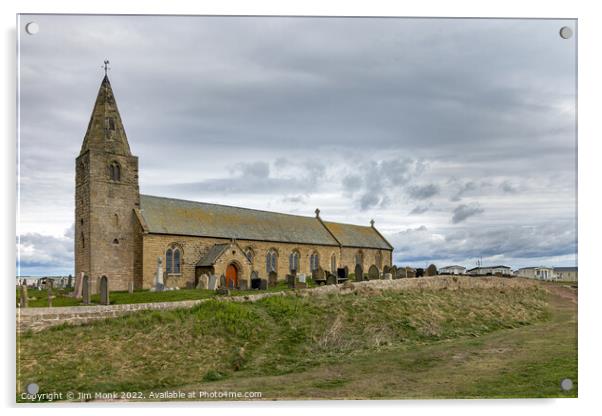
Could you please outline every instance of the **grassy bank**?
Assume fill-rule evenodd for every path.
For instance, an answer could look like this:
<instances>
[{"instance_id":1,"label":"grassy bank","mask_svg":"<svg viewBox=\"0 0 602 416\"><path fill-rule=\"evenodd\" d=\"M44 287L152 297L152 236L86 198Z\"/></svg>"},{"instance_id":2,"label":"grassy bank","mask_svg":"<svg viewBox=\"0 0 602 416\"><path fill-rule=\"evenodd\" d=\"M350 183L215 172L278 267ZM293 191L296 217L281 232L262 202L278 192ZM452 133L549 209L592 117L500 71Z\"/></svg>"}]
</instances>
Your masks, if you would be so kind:
<instances>
[{"instance_id":1,"label":"grassy bank","mask_svg":"<svg viewBox=\"0 0 602 416\"><path fill-rule=\"evenodd\" d=\"M576 381L576 348L574 313L567 301L548 294L539 284L522 287L461 288L429 290L424 288L315 297L272 297L253 303L207 302L193 309L161 312L144 312L78 327L64 326L19 337L18 382L22 387L33 380L40 385L40 391L77 391L81 392L132 391L148 392L167 389L263 391L263 398L398 398L421 397L531 397L563 395L558 386L560 378L571 377Z\"/></svg>"}]
</instances>

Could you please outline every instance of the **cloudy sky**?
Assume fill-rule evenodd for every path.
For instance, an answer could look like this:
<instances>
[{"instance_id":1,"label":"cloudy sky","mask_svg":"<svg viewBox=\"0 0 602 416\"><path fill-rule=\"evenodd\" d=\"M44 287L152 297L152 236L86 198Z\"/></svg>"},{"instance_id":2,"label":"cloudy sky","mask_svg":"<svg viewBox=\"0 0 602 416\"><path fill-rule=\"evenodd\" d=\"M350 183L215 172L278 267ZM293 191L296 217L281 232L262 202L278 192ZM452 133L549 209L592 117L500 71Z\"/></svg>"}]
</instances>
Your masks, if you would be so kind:
<instances>
[{"instance_id":1,"label":"cloudy sky","mask_svg":"<svg viewBox=\"0 0 602 416\"><path fill-rule=\"evenodd\" d=\"M21 16L20 50L20 222L20 275L73 274L74 159L78 154L103 73L100 65L107 57L111 62L110 78L132 150L140 158L140 189L144 193L312 216L318 206L324 219L368 225L370 218L395 247L394 263L413 266L459 264L472 267L481 256L484 264L504 264L514 267L534 265L575 265L577 245L576 224L576 140L575 75L576 37L564 41L558 33L561 26L576 27L573 20L509 20L346 18L151 17L31 16ZM22 27L35 20L41 28L36 35L27 35Z\"/></svg>"}]
</instances>

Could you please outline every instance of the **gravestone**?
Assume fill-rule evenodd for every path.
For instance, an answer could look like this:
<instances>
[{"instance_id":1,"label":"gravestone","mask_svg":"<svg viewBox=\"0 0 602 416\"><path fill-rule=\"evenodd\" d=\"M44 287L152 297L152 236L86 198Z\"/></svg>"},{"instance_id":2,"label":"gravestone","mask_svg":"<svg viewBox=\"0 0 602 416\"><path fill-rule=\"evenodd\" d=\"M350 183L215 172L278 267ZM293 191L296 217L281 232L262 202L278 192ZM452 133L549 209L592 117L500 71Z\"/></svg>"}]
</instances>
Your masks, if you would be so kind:
<instances>
[{"instance_id":1,"label":"gravestone","mask_svg":"<svg viewBox=\"0 0 602 416\"><path fill-rule=\"evenodd\" d=\"M376 280L380 278L380 273L378 267L375 265L371 265L368 271L368 279L371 280Z\"/></svg>"},{"instance_id":2,"label":"gravestone","mask_svg":"<svg viewBox=\"0 0 602 416\"><path fill-rule=\"evenodd\" d=\"M332 285L337 283L337 277L334 275L329 273L326 279L326 284L328 285Z\"/></svg>"},{"instance_id":3,"label":"gravestone","mask_svg":"<svg viewBox=\"0 0 602 416\"><path fill-rule=\"evenodd\" d=\"M19 304L21 308L27 308L28 306L28 293L26 284L24 284L20 286L20 297Z\"/></svg>"},{"instance_id":4,"label":"gravestone","mask_svg":"<svg viewBox=\"0 0 602 416\"><path fill-rule=\"evenodd\" d=\"M265 279L260 279L259 288L259 290L267 290L268 286L268 281Z\"/></svg>"},{"instance_id":5,"label":"gravestone","mask_svg":"<svg viewBox=\"0 0 602 416\"><path fill-rule=\"evenodd\" d=\"M159 256L157 259L157 267L155 279L155 291L162 291L166 288L165 287L163 279L162 260L163 259Z\"/></svg>"},{"instance_id":6,"label":"gravestone","mask_svg":"<svg viewBox=\"0 0 602 416\"><path fill-rule=\"evenodd\" d=\"M48 307L52 307L52 288L51 286L47 284L47 297Z\"/></svg>"},{"instance_id":7,"label":"gravestone","mask_svg":"<svg viewBox=\"0 0 602 416\"><path fill-rule=\"evenodd\" d=\"M209 278L206 274L202 274L199 278L198 283L196 287L198 289L204 289L202 290L208 289L209 279Z\"/></svg>"},{"instance_id":8,"label":"gravestone","mask_svg":"<svg viewBox=\"0 0 602 416\"><path fill-rule=\"evenodd\" d=\"M78 277L77 275L75 281L74 296L77 300L78 299L82 298L82 291L84 275L84 272L81 272Z\"/></svg>"},{"instance_id":9,"label":"gravestone","mask_svg":"<svg viewBox=\"0 0 602 416\"><path fill-rule=\"evenodd\" d=\"M134 292L134 283L133 281L129 281L128 284L128 292L129 294L133 294Z\"/></svg>"},{"instance_id":10,"label":"gravestone","mask_svg":"<svg viewBox=\"0 0 602 416\"><path fill-rule=\"evenodd\" d=\"M218 288L216 292L218 296L219 295L230 295L230 290L225 288Z\"/></svg>"},{"instance_id":11,"label":"gravestone","mask_svg":"<svg viewBox=\"0 0 602 416\"><path fill-rule=\"evenodd\" d=\"M244 290L244 291L248 290L248 281L246 280L240 280L239 283L239 290Z\"/></svg>"},{"instance_id":12,"label":"gravestone","mask_svg":"<svg viewBox=\"0 0 602 416\"><path fill-rule=\"evenodd\" d=\"M385 273L384 275L384 279L387 280L392 280L392 274L390 273Z\"/></svg>"},{"instance_id":13,"label":"gravestone","mask_svg":"<svg viewBox=\"0 0 602 416\"><path fill-rule=\"evenodd\" d=\"M90 303L90 289L89 276L85 275L83 276L82 285L82 296L83 304L85 305L89 305Z\"/></svg>"},{"instance_id":14,"label":"gravestone","mask_svg":"<svg viewBox=\"0 0 602 416\"><path fill-rule=\"evenodd\" d=\"M306 283L306 274L302 273L300 274L299 274L298 278L298 282L301 283Z\"/></svg>"},{"instance_id":15,"label":"gravestone","mask_svg":"<svg viewBox=\"0 0 602 416\"><path fill-rule=\"evenodd\" d=\"M71 273L68 277L67 288L70 289L72 288L72 282L73 284L72 278L73 280Z\"/></svg>"},{"instance_id":16,"label":"gravestone","mask_svg":"<svg viewBox=\"0 0 602 416\"><path fill-rule=\"evenodd\" d=\"M109 305L109 294L108 279L106 276L102 276L100 280L100 304L105 305Z\"/></svg>"},{"instance_id":17,"label":"gravestone","mask_svg":"<svg viewBox=\"0 0 602 416\"><path fill-rule=\"evenodd\" d=\"M348 266L344 266L344 276L342 276L344 279L348 279L349 275L349 268Z\"/></svg>"},{"instance_id":18,"label":"gravestone","mask_svg":"<svg viewBox=\"0 0 602 416\"><path fill-rule=\"evenodd\" d=\"M383 269L383 274L388 273L390 273L391 267L389 265L385 265Z\"/></svg>"},{"instance_id":19,"label":"gravestone","mask_svg":"<svg viewBox=\"0 0 602 416\"><path fill-rule=\"evenodd\" d=\"M254 270L251 274L251 289L259 289L260 285L260 279L257 272L255 271Z\"/></svg>"},{"instance_id":20,"label":"gravestone","mask_svg":"<svg viewBox=\"0 0 602 416\"><path fill-rule=\"evenodd\" d=\"M224 275L222 274L220 277L219 284L219 288L226 288L226 279Z\"/></svg>"},{"instance_id":21,"label":"gravestone","mask_svg":"<svg viewBox=\"0 0 602 416\"><path fill-rule=\"evenodd\" d=\"M295 288L296 278L294 275L290 275L290 274L286 276L287 280L287 284L289 289L293 289Z\"/></svg>"},{"instance_id":22,"label":"gravestone","mask_svg":"<svg viewBox=\"0 0 602 416\"><path fill-rule=\"evenodd\" d=\"M217 286L217 277L213 274L209 276L208 285L208 289L214 291L216 290Z\"/></svg>"},{"instance_id":23,"label":"gravestone","mask_svg":"<svg viewBox=\"0 0 602 416\"><path fill-rule=\"evenodd\" d=\"M395 277L397 273L397 266L393 265L390 270L390 272L392 275L392 277Z\"/></svg>"},{"instance_id":24,"label":"gravestone","mask_svg":"<svg viewBox=\"0 0 602 416\"><path fill-rule=\"evenodd\" d=\"M361 265L360 264L356 264L354 272L355 274L355 280L356 282L360 282L364 280L363 275L363 269Z\"/></svg>"},{"instance_id":25,"label":"gravestone","mask_svg":"<svg viewBox=\"0 0 602 416\"><path fill-rule=\"evenodd\" d=\"M406 269L403 267L399 267L401 268L398 268L394 277L396 279L404 278L406 273Z\"/></svg>"},{"instance_id":26,"label":"gravestone","mask_svg":"<svg viewBox=\"0 0 602 416\"><path fill-rule=\"evenodd\" d=\"M268 278L269 286L272 287L276 286L277 284L278 277L276 272L275 271L271 271L268 276Z\"/></svg>"}]
</instances>

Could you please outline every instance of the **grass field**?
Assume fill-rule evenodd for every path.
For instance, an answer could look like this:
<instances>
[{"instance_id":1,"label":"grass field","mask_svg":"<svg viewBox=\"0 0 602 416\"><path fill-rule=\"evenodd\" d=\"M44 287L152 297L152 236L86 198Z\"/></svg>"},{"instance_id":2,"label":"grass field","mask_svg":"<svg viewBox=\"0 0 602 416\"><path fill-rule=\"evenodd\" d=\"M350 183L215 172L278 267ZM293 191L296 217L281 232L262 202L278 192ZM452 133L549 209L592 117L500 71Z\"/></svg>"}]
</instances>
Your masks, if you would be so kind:
<instances>
[{"instance_id":1,"label":"grass field","mask_svg":"<svg viewBox=\"0 0 602 416\"><path fill-rule=\"evenodd\" d=\"M148 290L137 290L132 293L125 291L118 291L110 292L110 304L121 304L144 303L178 301L203 299L218 296L215 291L195 289L182 289L178 290L171 290L159 292L152 292ZM71 292L66 290L53 289L52 307L78 306L82 305L82 301L71 296ZM28 307L48 307L47 290L35 290L29 289L28 294L29 300ZM268 292L281 291L290 290L285 282L279 282L278 284L267 289ZM258 290L249 290L245 291L237 290L230 290L233 296L248 294L257 294ZM100 295L91 295L91 304L100 304ZM19 289L16 290L16 302L19 303ZM308 281L308 287L314 287L313 282Z\"/></svg>"},{"instance_id":2,"label":"grass field","mask_svg":"<svg viewBox=\"0 0 602 416\"><path fill-rule=\"evenodd\" d=\"M18 340L17 384L22 387L33 380L40 385L40 392L140 392L148 398L150 392L178 389L183 392L204 391L260 391L263 399L352 399L577 397L576 295L574 290L556 285L537 284L504 288L415 289L312 297L273 297L250 303L210 301L188 310L140 313L77 327L62 326L36 333L24 333ZM570 377L576 386L566 393L560 389L560 380Z\"/></svg>"}]
</instances>

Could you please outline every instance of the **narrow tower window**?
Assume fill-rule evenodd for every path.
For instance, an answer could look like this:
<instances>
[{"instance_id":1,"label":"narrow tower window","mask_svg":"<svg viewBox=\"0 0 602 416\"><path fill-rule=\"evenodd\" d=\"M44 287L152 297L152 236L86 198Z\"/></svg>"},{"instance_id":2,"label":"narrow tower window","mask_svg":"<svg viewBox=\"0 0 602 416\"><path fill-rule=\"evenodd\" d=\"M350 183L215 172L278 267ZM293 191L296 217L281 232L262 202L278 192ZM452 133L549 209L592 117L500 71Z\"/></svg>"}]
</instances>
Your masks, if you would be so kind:
<instances>
[{"instance_id":1,"label":"narrow tower window","mask_svg":"<svg viewBox=\"0 0 602 416\"><path fill-rule=\"evenodd\" d=\"M172 263L173 253L171 249L168 249L166 253L166 273L172 273Z\"/></svg>"},{"instance_id":2,"label":"narrow tower window","mask_svg":"<svg viewBox=\"0 0 602 416\"><path fill-rule=\"evenodd\" d=\"M116 162L115 161L110 164L109 169L109 175L111 180L116 181L120 181L120 165Z\"/></svg>"}]
</instances>

